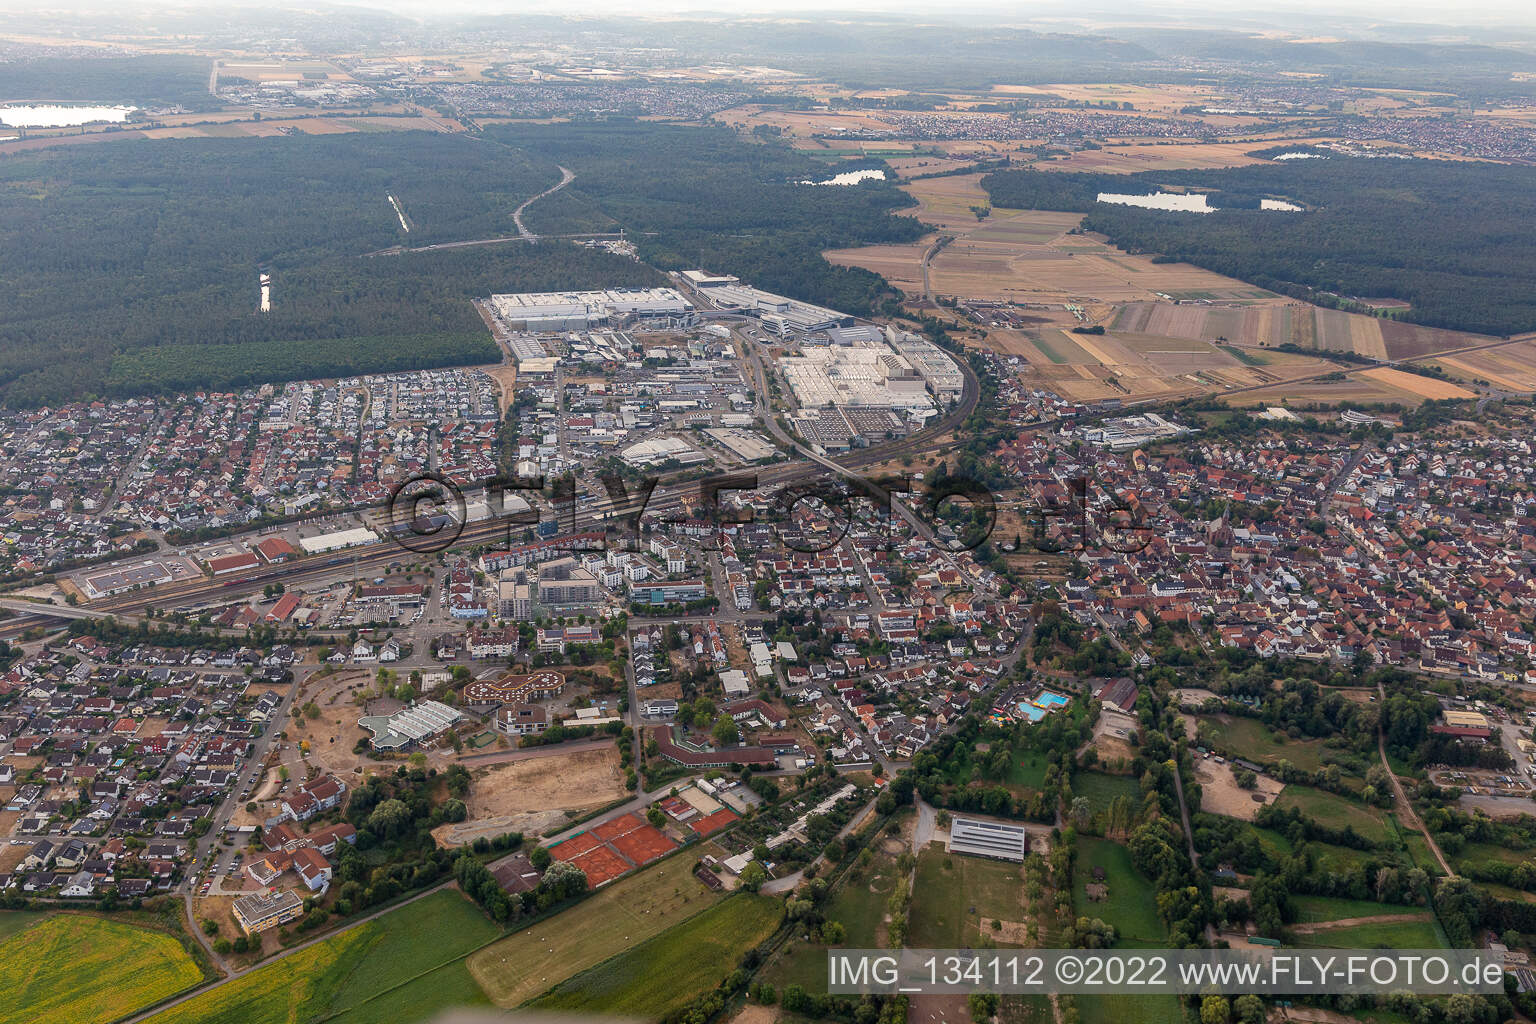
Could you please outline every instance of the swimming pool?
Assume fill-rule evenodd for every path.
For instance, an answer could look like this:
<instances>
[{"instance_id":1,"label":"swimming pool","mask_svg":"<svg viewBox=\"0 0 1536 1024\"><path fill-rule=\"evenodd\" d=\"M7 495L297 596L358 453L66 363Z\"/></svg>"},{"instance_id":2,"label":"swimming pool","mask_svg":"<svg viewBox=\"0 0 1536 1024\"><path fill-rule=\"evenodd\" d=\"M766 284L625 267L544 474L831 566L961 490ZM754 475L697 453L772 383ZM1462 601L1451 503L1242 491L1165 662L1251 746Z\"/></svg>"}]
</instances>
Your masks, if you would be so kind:
<instances>
[{"instance_id":1,"label":"swimming pool","mask_svg":"<svg viewBox=\"0 0 1536 1024\"><path fill-rule=\"evenodd\" d=\"M1018 707L1021 715L1028 718L1032 723L1036 723L1042 720L1048 712L1044 709L1025 702L1021 702Z\"/></svg>"},{"instance_id":2,"label":"swimming pool","mask_svg":"<svg viewBox=\"0 0 1536 1024\"><path fill-rule=\"evenodd\" d=\"M1038 706L1050 710L1067 705L1070 701L1067 697L1050 691L1045 691L1033 702Z\"/></svg>"}]
</instances>

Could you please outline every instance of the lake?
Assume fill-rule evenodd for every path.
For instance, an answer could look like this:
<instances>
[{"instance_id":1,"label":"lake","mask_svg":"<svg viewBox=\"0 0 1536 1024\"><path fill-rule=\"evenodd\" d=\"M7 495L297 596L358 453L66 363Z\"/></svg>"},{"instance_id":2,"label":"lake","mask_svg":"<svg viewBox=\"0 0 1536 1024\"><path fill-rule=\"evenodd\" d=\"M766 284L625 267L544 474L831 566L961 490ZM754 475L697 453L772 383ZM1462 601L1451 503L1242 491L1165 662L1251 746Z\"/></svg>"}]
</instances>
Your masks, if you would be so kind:
<instances>
[{"instance_id":1,"label":"lake","mask_svg":"<svg viewBox=\"0 0 1536 1024\"><path fill-rule=\"evenodd\" d=\"M808 181L801 181L800 184L832 185L843 186L854 185L866 180L885 180L886 176L884 171L880 169L864 169L839 174L829 179L817 182Z\"/></svg>"},{"instance_id":2,"label":"lake","mask_svg":"<svg viewBox=\"0 0 1536 1024\"><path fill-rule=\"evenodd\" d=\"M23 105L19 106L0 107L0 123L12 127L30 128L47 127L70 127L96 123L123 123L136 108L125 106L74 106L52 105Z\"/></svg>"}]
</instances>

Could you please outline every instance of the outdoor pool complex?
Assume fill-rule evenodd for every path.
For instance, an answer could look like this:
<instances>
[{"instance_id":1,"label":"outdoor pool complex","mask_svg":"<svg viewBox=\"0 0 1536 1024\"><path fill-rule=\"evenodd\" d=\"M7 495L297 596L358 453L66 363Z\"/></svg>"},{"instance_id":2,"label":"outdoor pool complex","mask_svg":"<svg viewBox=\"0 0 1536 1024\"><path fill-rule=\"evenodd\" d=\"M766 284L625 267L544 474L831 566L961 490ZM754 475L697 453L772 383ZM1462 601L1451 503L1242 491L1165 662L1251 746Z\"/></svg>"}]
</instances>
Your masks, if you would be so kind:
<instances>
[{"instance_id":1,"label":"outdoor pool complex","mask_svg":"<svg viewBox=\"0 0 1536 1024\"><path fill-rule=\"evenodd\" d=\"M1021 701L1018 705L1018 712L1022 717L1026 717L1032 722L1038 722L1044 718L1046 714L1069 703L1069 698L1051 691L1045 691L1032 701Z\"/></svg>"}]
</instances>

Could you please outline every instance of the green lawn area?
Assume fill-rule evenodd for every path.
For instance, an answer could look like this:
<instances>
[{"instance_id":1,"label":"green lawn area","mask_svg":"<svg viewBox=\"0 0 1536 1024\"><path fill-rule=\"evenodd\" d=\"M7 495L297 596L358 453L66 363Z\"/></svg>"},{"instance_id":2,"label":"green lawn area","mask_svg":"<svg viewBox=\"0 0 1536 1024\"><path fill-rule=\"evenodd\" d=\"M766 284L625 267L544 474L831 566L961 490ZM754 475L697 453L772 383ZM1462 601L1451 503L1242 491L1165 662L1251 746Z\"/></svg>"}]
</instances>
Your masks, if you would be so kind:
<instances>
[{"instance_id":1,"label":"green lawn area","mask_svg":"<svg viewBox=\"0 0 1536 1024\"><path fill-rule=\"evenodd\" d=\"M1425 921L1366 924L1351 927L1331 929L1297 937L1297 945L1303 947L1356 948L1368 949L1380 946L1402 949L1420 949L1443 948L1446 944L1439 936L1432 920Z\"/></svg>"},{"instance_id":2,"label":"green lawn area","mask_svg":"<svg viewBox=\"0 0 1536 1024\"><path fill-rule=\"evenodd\" d=\"M975 946L985 930L989 936L991 920L1022 921L1024 916L1021 865L1004 862L949 854L940 849L929 849L919 855L907 940L908 947L949 949Z\"/></svg>"},{"instance_id":3,"label":"green lawn area","mask_svg":"<svg viewBox=\"0 0 1536 1024\"><path fill-rule=\"evenodd\" d=\"M1258 720L1221 714L1200 716L1198 720L1202 734L1209 735L1212 742L1226 751L1229 756L1240 757L1253 761L1274 763L1282 759L1303 770L1314 771L1323 765L1322 755L1325 749L1321 740L1292 740Z\"/></svg>"},{"instance_id":4,"label":"green lawn area","mask_svg":"<svg viewBox=\"0 0 1536 1024\"><path fill-rule=\"evenodd\" d=\"M1097 772L1079 772L1072 778L1072 790L1074 797L1087 797L1094 814L1102 814L1116 797L1125 796L1131 801L1133 810L1140 807L1142 792L1138 780L1129 776L1118 776Z\"/></svg>"},{"instance_id":5,"label":"green lawn area","mask_svg":"<svg viewBox=\"0 0 1536 1024\"><path fill-rule=\"evenodd\" d=\"M1011 785L1033 790L1038 790L1043 788L1048 759L1045 754L1032 750L1022 750L1014 749L1013 754L1013 762L1011 771L1005 781Z\"/></svg>"},{"instance_id":6,"label":"green lawn area","mask_svg":"<svg viewBox=\"0 0 1536 1024\"><path fill-rule=\"evenodd\" d=\"M623 878L551 919L517 931L469 957L468 970L495 1004L507 1009L518 1006L575 975L665 931L669 927L706 909L720 898L705 888L692 874L694 855L673 856L652 867Z\"/></svg>"},{"instance_id":7,"label":"green lawn area","mask_svg":"<svg viewBox=\"0 0 1536 1024\"><path fill-rule=\"evenodd\" d=\"M1350 848L1321 843L1314 843L1310 846L1317 856L1317 870L1325 872L1345 872L1367 861L1376 855Z\"/></svg>"},{"instance_id":8,"label":"green lawn area","mask_svg":"<svg viewBox=\"0 0 1536 1024\"><path fill-rule=\"evenodd\" d=\"M1338 829L1352 827L1359 835L1374 841L1388 840L1391 836L1383 811L1336 794L1304 786L1288 785L1275 802L1278 808L1285 809L1295 808L1324 825Z\"/></svg>"},{"instance_id":9,"label":"green lawn area","mask_svg":"<svg viewBox=\"0 0 1536 1024\"><path fill-rule=\"evenodd\" d=\"M1314 923L1381 915L1411 913L1423 908L1364 900L1304 895L1292 897L1291 901L1297 911L1297 923Z\"/></svg>"},{"instance_id":10,"label":"green lawn area","mask_svg":"<svg viewBox=\"0 0 1536 1024\"><path fill-rule=\"evenodd\" d=\"M1152 886L1130 862L1130 852L1119 843L1084 837L1077 841L1077 866L1074 870L1075 883L1072 887L1072 903L1079 917L1098 918L1113 927L1118 936L1117 946L1156 946L1164 940L1163 921L1158 920L1157 901L1152 894ZM1104 867L1104 884L1109 887L1109 898L1097 904L1087 898L1086 885L1094 880L1094 867Z\"/></svg>"},{"instance_id":11,"label":"green lawn area","mask_svg":"<svg viewBox=\"0 0 1536 1024\"><path fill-rule=\"evenodd\" d=\"M233 1024L275 1024L340 1016L352 1021L387 1020L401 1023L430 1017L450 1006L485 1004L486 999L464 966L464 956L500 935L500 928L455 889L437 892L206 992L153 1018L154 1024L229 1022Z\"/></svg>"},{"instance_id":12,"label":"green lawn area","mask_svg":"<svg viewBox=\"0 0 1536 1024\"><path fill-rule=\"evenodd\" d=\"M742 894L731 897L616 957L574 976L531 1004L537 1007L565 1012L583 1012L655 1020L686 1005L692 999L714 988L736 965L743 952L772 935L782 919L783 903L771 897Z\"/></svg>"},{"instance_id":13,"label":"green lawn area","mask_svg":"<svg viewBox=\"0 0 1536 1024\"><path fill-rule=\"evenodd\" d=\"M1532 893L1495 883L1479 882L1477 887L1487 892L1489 896L1501 900L1529 903L1536 903L1536 893Z\"/></svg>"},{"instance_id":14,"label":"green lawn area","mask_svg":"<svg viewBox=\"0 0 1536 1024\"><path fill-rule=\"evenodd\" d=\"M1165 933L1157 913L1152 883L1137 872L1125 847L1110 841L1083 837L1079 839L1073 898L1076 915L1102 919L1117 930L1117 947L1156 947L1165 940ZM1104 868L1108 898L1099 902L1089 901L1084 887L1092 880L1095 867Z\"/></svg>"},{"instance_id":15,"label":"green lawn area","mask_svg":"<svg viewBox=\"0 0 1536 1024\"><path fill-rule=\"evenodd\" d=\"M1154 995L1108 994L1104 995L1077 995L1075 999L1083 1024L1185 1024L1178 997L1171 995Z\"/></svg>"},{"instance_id":16,"label":"green lawn area","mask_svg":"<svg viewBox=\"0 0 1536 1024\"><path fill-rule=\"evenodd\" d=\"M1404 827L1401 823L1397 822L1395 816L1389 813L1387 816L1389 824L1394 826L1398 836L1404 844L1413 865L1419 867L1434 877L1444 873L1422 833L1416 829Z\"/></svg>"},{"instance_id":17,"label":"green lawn area","mask_svg":"<svg viewBox=\"0 0 1536 1024\"><path fill-rule=\"evenodd\" d=\"M1492 844L1468 843L1457 854L1448 854L1448 858L1454 865L1471 864L1492 860L1513 865L1517 865L1528 860L1536 860L1536 850L1507 847Z\"/></svg>"},{"instance_id":18,"label":"green lawn area","mask_svg":"<svg viewBox=\"0 0 1536 1024\"><path fill-rule=\"evenodd\" d=\"M5 925L9 933L0 946L0 1024L47 1021L51 1024L68 1024L114 1020L133 1013L203 982L203 970L177 937L170 933L84 914L29 915L32 921L9 919Z\"/></svg>"}]
</instances>

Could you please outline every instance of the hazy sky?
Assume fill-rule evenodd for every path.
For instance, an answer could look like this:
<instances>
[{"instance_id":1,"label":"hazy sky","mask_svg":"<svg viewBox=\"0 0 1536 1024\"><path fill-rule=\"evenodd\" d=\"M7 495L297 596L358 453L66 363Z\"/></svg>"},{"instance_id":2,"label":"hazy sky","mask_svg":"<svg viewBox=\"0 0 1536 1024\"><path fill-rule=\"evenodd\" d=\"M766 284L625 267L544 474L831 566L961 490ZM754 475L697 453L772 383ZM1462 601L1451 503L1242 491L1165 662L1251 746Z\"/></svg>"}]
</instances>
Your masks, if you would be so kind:
<instances>
[{"instance_id":1,"label":"hazy sky","mask_svg":"<svg viewBox=\"0 0 1536 1024\"><path fill-rule=\"evenodd\" d=\"M1246 27L1265 25L1285 34L1305 36L1317 25L1327 25L1335 33L1347 31L1349 19L1357 19L1363 34L1369 34L1372 23L1419 24L1433 28L1431 34L1454 35L1457 26L1536 25L1536 4L1528 0L1481 0L1453 8L1431 0L1101 0L565 0L555 5L543 0L317 0L316 7L341 5L384 10L422 20L471 14L606 15L670 18L691 15L711 18L777 14L825 18L842 13L865 15L884 13L943 21L993 20L1012 25L1104 27L1120 24L1198 24L1208 28L1225 19ZM100 0L0 0L0 10L53 15L98 11L118 16L140 4ZM151 0L141 5L148 10L199 9L214 13L233 8L259 7L268 11L309 6L302 0Z\"/></svg>"},{"instance_id":2,"label":"hazy sky","mask_svg":"<svg viewBox=\"0 0 1536 1024\"><path fill-rule=\"evenodd\" d=\"M1233 0L1156 0L1125 3L1058 0L1031 3L994 0L756 0L712 4L698 0L567 0L554 9L547 3L509 0L341 0L354 5L377 7L428 17L445 12L507 12L676 16L691 13L713 16L761 13L786 13L829 17L838 12L918 14L943 20L966 14L989 14L1009 22L1074 15L1085 19L1142 23L1178 19L1183 12L1202 20L1228 13L1247 19L1268 12L1299 17L1316 14L1453 27L1459 24L1530 23L1536 20L1536 6L1526 0L1485 0L1453 8L1431 0L1260 0L1256 3ZM1275 26L1305 30L1305 24Z\"/></svg>"}]
</instances>

